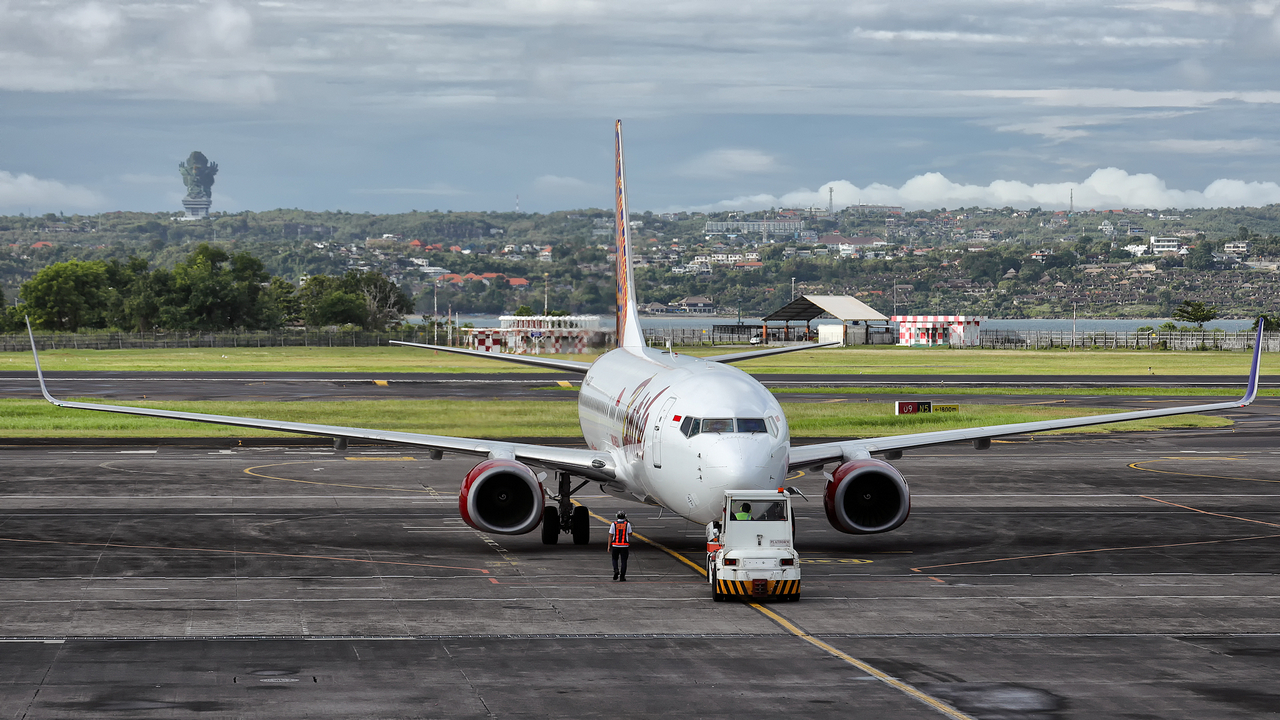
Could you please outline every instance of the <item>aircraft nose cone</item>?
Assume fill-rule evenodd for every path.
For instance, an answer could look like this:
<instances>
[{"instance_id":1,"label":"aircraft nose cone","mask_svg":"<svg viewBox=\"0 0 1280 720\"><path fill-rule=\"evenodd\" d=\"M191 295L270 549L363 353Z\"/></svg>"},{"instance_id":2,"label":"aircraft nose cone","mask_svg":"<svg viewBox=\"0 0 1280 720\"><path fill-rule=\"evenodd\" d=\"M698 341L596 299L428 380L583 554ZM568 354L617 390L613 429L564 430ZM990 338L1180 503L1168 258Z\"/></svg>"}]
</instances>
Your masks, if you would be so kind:
<instances>
[{"instance_id":1,"label":"aircraft nose cone","mask_svg":"<svg viewBox=\"0 0 1280 720\"><path fill-rule=\"evenodd\" d=\"M713 487L726 484L734 480L756 476L768 465L770 458L770 437L722 437L703 452L704 463Z\"/></svg>"}]
</instances>

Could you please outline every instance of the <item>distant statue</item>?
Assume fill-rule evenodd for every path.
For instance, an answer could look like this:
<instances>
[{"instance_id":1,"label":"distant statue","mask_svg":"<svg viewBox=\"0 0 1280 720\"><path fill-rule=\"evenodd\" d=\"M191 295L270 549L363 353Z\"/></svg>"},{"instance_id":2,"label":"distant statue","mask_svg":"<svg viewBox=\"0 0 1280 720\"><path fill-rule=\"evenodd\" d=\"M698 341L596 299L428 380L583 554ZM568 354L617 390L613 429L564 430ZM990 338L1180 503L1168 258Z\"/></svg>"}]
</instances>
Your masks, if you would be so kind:
<instances>
[{"instance_id":1,"label":"distant statue","mask_svg":"<svg viewBox=\"0 0 1280 720\"><path fill-rule=\"evenodd\" d=\"M194 199L211 199L212 193L211 189L214 183L214 177L218 171L217 163L211 162L199 151L193 151L185 163L179 163L179 168L188 192L186 197Z\"/></svg>"}]
</instances>

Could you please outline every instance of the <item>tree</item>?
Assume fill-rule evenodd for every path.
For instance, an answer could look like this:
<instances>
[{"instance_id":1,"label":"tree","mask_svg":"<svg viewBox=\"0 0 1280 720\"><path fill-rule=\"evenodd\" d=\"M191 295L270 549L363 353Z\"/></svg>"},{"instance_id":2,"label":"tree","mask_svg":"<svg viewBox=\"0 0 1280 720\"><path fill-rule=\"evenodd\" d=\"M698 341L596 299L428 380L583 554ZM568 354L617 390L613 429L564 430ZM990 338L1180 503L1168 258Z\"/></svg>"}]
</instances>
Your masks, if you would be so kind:
<instances>
[{"instance_id":1,"label":"tree","mask_svg":"<svg viewBox=\"0 0 1280 720\"><path fill-rule=\"evenodd\" d=\"M1184 263L1187 268L1194 270L1209 270L1213 269L1215 265L1215 261L1210 244L1206 241L1202 241L1189 251L1184 260Z\"/></svg>"},{"instance_id":2,"label":"tree","mask_svg":"<svg viewBox=\"0 0 1280 720\"><path fill-rule=\"evenodd\" d=\"M109 303L106 264L99 261L84 262L73 260L46 266L20 288L20 296L26 303L34 326L42 329L60 331L75 331L82 327L100 327L104 319L104 310Z\"/></svg>"},{"instance_id":3,"label":"tree","mask_svg":"<svg viewBox=\"0 0 1280 720\"><path fill-rule=\"evenodd\" d=\"M1260 314L1251 327L1251 331L1256 332L1260 321L1263 325L1264 332L1273 332L1280 331L1280 313L1274 314Z\"/></svg>"},{"instance_id":4,"label":"tree","mask_svg":"<svg viewBox=\"0 0 1280 720\"><path fill-rule=\"evenodd\" d=\"M353 324L368 330L382 330L389 324L399 321L404 313L411 311L413 303L404 292L379 271L350 271L343 277L321 275L310 277L296 293L297 310L305 323L310 326Z\"/></svg>"},{"instance_id":5,"label":"tree","mask_svg":"<svg viewBox=\"0 0 1280 720\"><path fill-rule=\"evenodd\" d=\"M1218 317L1217 309L1212 306L1200 301L1183 301L1181 305L1175 309L1172 315L1173 319L1196 324L1201 329L1205 323Z\"/></svg>"}]
</instances>

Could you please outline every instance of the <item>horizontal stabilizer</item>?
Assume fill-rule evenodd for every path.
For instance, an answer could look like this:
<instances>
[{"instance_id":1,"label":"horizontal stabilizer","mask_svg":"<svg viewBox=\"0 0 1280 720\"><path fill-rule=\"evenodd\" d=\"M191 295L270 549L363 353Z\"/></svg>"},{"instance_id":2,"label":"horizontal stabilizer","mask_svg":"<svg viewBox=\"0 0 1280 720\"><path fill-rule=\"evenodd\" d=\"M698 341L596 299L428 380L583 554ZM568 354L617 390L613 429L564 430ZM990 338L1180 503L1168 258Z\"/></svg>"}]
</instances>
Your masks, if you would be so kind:
<instances>
[{"instance_id":1,"label":"horizontal stabilizer","mask_svg":"<svg viewBox=\"0 0 1280 720\"><path fill-rule=\"evenodd\" d=\"M453 347L398 341L390 341L391 344L422 348L494 360L582 374L586 374L591 367L591 363L533 356L493 352Z\"/></svg>"},{"instance_id":2,"label":"horizontal stabilizer","mask_svg":"<svg viewBox=\"0 0 1280 720\"><path fill-rule=\"evenodd\" d=\"M776 347L706 357L702 358L708 361L724 363L730 363L757 358L799 351L830 347L840 345L838 340L833 342Z\"/></svg>"}]
</instances>

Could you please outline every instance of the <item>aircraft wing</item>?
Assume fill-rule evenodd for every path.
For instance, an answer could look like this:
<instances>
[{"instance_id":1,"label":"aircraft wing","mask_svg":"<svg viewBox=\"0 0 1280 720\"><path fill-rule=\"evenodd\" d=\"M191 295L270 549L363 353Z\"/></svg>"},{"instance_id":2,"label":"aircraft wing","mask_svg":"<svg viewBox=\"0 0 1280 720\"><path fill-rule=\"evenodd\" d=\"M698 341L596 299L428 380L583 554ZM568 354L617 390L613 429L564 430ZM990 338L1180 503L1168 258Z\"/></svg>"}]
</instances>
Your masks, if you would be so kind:
<instances>
[{"instance_id":1,"label":"aircraft wing","mask_svg":"<svg viewBox=\"0 0 1280 720\"><path fill-rule=\"evenodd\" d=\"M982 442L998 437L1186 414L1235 409L1251 404L1257 396L1260 361L1262 323L1259 323L1252 366L1244 396L1234 401L1105 414L1092 416L928 432L867 439L849 440L794 447L790 449L789 469L799 469L876 454L897 453L907 450L954 442L974 441L976 447Z\"/></svg>"},{"instance_id":2,"label":"aircraft wing","mask_svg":"<svg viewBox=\"0 0 1280 720\"><path fill-rule=\"evenodd\" d=\"M810 344L761 349L721 355L703 357L702 359L713 362L728 363L805 350L809 350L840 345L838 341Z\"/></svg>"},{"instance_id":3,"label":"aircraft wing","mask_svg":"<svg viewBox=\"0 0 1280 720\"><path fill-rule=\"evenodd\" d=\"M529 444L392 431L209 414L61 400L51 395L47 388L32 335L32 348L42 394L47 401L59 407L261 429L345 439L372 440L424 448L430 450L493 458L508 458L543 467L567 471L592 480L607 481L615 478L615 460L607 453L583 449L551 447Z\"/></svg>"},{"instance_id":4,"label":"aircraft wing","mask_svg":"<svg viewBox=\"0 0 1280 720\"><path fill-rule=\"evenodd\" d=\"M498 353L454 347L398 341L390 341L391 344L401 345L472 356L563 371L585 374L589 371L591 363L506 353Z\"/></svg>"}]
</instances>

